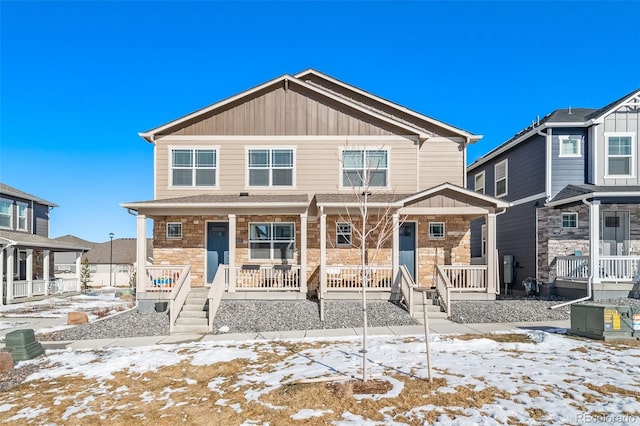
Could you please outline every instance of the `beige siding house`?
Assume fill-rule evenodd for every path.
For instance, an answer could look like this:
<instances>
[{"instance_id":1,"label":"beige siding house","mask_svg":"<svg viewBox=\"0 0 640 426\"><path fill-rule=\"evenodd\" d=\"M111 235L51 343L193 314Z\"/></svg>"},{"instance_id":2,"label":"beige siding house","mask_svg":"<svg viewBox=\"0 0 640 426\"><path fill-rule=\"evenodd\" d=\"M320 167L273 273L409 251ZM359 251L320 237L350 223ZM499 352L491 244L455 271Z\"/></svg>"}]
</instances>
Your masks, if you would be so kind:
<instances>
[{"instance_id":1,"label":"beige siding house","mask_svg":"<svg viewBox=\"0 0 640 426\"><path fill-rule=\"evenodd\" d=\"M362 290L364 276L373 296L408 298L415 287L438 288L444 302L453 295L472 293L485 299L496 298L496 259L490 254L486 265L470 265L470 220L483 216L488 223L487 244L489 254L495 250L495 216L509 206L506 202L465 189L465 147L482 137L410 110L313 70L282 76L139 135L154 146L155 199L121 204L138 215L138 255L145 256L145 218L153 218L153 268L138 262L138 301L170 300L178 311L190 288L207 287L211 306L219 293L225 297L264 298L348 297ZM392 230L378 250L366 252L367 274L358 273L360 262L356 228L362 223L358 209L365 197L371 214L366 220L372 227L384 217Z\"/></svg>"}]
</instances>

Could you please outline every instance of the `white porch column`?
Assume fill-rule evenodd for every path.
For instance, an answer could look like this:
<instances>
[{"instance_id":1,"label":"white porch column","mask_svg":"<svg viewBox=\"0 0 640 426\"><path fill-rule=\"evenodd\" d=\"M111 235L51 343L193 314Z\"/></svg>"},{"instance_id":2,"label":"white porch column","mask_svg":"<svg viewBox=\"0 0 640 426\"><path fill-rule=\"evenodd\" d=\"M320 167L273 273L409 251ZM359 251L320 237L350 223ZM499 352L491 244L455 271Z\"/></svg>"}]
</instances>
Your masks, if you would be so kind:
<instances>
[{"instance_id":1,"label":"white porch column","mask_svg":"<svg viewBox=\"0 0 640 426\"><path fill-rule=\"evenodd\" d=\"M45 289L45 294L48 294L49 283L50 267L49 260L50 262L50 251L48 250L44 250L43 253L43 277Z\"/></svg>"},{"instance_id":2,"label":"white porch column","mask_svg":"<svg viewBox=\"0 0 640 426\"><path fill-rule=\"evenodd\" d=\"M307 219L308 217L306 213L302 213L300 216L300 236L301 240L300 249L300 273L299 277L300 283L300 293L307 293Z\"/></svg>"},{"instance_id":3,"label":"white porch column","mask_svg":"<svg viewBox=\"0 0 640 426\"><path fill-rule=\"evenodd\" d=\"M325 291L327 283L326 282L326 243L326 214L322 213L320 216L320 292L322 295Z\"/></svg>"},{"instance_id":4,"label":"white porch column","mask_svg":"<svg viewBox=\"0 0 640 426\"><path fill-rule=\"evenodd\" d=\"M392 278L395 284L395 280L398 276L399 272L399 213L393 213L392 218L393 231L392 238Z\"/></svg>"},{"instance_id":5,"label":"white porch column","mask_svg":"<svg viewBox=\"0 0 640 426\"><path fill-rule=\"evenodd\" d=\"M7 290L6 298L7 304L10 304L13 299L13 292L14 270L14 255L15 251L14 247L9 247L6 249L7 253L7 270L6 274Z\"/></svg>"},{"instance_id":6,"label":"white porch column","mask_svg":"<svg viewBox=\"0 0 640 426\"><path fill-rule=\"evenodd\" d=\"M76 290L79 294L80 293L82 292L81 281L81 269L82 251L79 252L76 252L75 267Z\"/></svg>"},{"instance_id":7,"label":"white porch column","mask_svg":"<svg viewBox=\"0 0 640 426\"><path fill-rule=\"evenodd\" d=\"M235 292L236 278L236 272L235 268L236 260L236 232L237 234L236 215L234 214L228 214L229 226L229 254L228 277L227 290L230 292Z\"/></svg>"},{"instance_id":8,"label":"white porch column","mask_svg":"<svg viewBox=\"0 0 640 426\"><path fill-rule=\"evenodd\" d=\"M4 255L4 248L0 249L0 305L1 307L4 303Z\"/></svg>"},{"instance_id":9,"label":"white porch column","mask_svg":"<svg viewBox=\"0 0 640 426\"><path fill-rule=\"evenodd\" d=\"M137 236L136 251L136 295L145 292L146 274L147 240L146 237L146 215L138 213L136 220L137 222L137 231L136 238Z\"/></svg>"},{"instance_id":10,"label":"white porch column","mask_svg":"<svg viewBox=\"0 0 640 426\"><path fill-rule=\"evenodd\" d=\"M589 227L590 231L589 248L590 266L593 277L592 283L600 283L601 281L599 264L600 226L600 201L596 200L590 204L589 214L590 212Z\"/></svg>"},{"instance_id":11,"label":"white porch column","mask_svg":"<svg viewBox=\"0 0 640 426\"><path fill-rule=\"evenodd\" d=\"M33 249L26 249L27 256L26 263L26 269L27 291L27 297L30 298L33 296Z\"/></svg>"},{"instance_id":12,"label":"white porch column","mask_svg":"<svg viewBox=\"0 0 640 426\"><path fill-rule=\"evenodd\" d=\"M487 213L487 247L486 251L487 267L487 294L495 294L499 285L499 272L497 268L497 243L496 216L495 212Z\"/></svg>"}]
</instances>

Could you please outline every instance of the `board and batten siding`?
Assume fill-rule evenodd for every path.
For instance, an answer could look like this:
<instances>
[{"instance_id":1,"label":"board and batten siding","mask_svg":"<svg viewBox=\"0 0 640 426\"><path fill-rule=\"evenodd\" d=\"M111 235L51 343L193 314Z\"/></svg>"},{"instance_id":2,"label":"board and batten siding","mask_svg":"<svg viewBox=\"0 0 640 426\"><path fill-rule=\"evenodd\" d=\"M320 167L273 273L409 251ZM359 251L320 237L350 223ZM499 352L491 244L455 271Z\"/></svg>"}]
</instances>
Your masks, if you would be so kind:
<instances>
[{"instance_id":1,"label":"board and batten siding","mask_svg":"<svg viewBox=\"0 0 640 426\"><path fill-rule=\"evenodd\" d=\"M448 182L460 186L464 186L464 175L465 171L464 156L464 152L461 148L461 143L452 140L440 139L434 141L426 140L420 148L419 159L419 186L416 191L427 189L438 185L444 182Z\"/></svg>"},{"instance_id":2,"label":"board and batten siding","mask_svg":"<svg viewBox=\"0 0 640 426\"><path fill-rule=\"evenodd\" d=\"M595 185L617 186L640 185L640 143L638 139L640 132L640 110L627 106L623 106L606 116L603 123L596 125L592 132L596 139L595 146L596 154L596 168ZM605 133L612 133L617 132L631 133L634 135L633 139L635 144L633 148L633 164L634 176L627 178L618 178L608 177L605 175L607 158Z\"/></svg>"},{"instance_id":3,"label":"board and batten siding","mask_svg":"<svg viewBox=\"0 0 640 426\"><path fill-rule=\"evenodd\" d=\"M581 184L585 183L586 175L586 163L588 156L585 142L587 138L585 129L579 128L559 128L553 129L552 140L552 158L551 189L551 197L553 197L565 187L570 184ZM560 138L567 135L572 136L582 136L580 151L581 155L576 157L560 157Z\"/></svg>"},{"instance_id":4,"label":"board and batten siding","mask_svg":"<svg viewBox=\"0 0 640 426\"><path fill-rule=\"evenodd\" d=\"M33 207L34 209L33 213L35 216L35 224L35 229L33 229L32 233L43 237L48 238L49 236L49 208L48 206L36 203L33 203ZM32 225L30 223L29 227L30 229ZM30 222L32 219L30 216Z\"/></svg>"},{"instance_id":5,"label":"board and batten siding","mask_svg":"<svg viewBox=\"0 0 640 426\"><path fill-rule=\"evenodd\" d=\"M163 199L194 195L198 193L216 193L223 194L244 192L261 193L333 193L340 190L341 171L340 150L368 148L373 149L389 149L389 192L404 193L415 193L417 161L416 148L411 140L401 137L371 138L352 140L346 137L322 138L305 137L298 139L294 138L288 139L276 138L272 141L263 138L236 140L219 140L209 141L184 139L180 141L160 139L156 141L156 199ZM202 188L198 187L178 188L170 186L170 149L181 147L193 147L197 148L218 147L218 186L214 188ZM294 150L294 187L247 187L247 147L290 148Z\"/></svg>"}]
</instances>

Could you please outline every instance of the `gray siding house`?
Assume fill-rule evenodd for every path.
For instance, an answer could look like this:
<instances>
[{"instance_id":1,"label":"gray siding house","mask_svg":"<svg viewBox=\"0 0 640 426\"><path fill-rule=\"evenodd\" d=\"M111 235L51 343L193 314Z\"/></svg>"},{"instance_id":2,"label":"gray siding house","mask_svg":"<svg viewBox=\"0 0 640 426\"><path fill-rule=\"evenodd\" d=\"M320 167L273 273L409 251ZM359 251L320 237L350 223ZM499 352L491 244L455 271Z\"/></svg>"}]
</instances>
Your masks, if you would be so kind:
<instances>
[{"instance_id":1,"label":"gray siding house","mask_svg":"<svg viewBox=\"0 0 640 426\"><path fill-rule=\"evenodd\" d=\"M634 295L638 286L640 255L640 164L638 135L640 131L640 90L636 90L600 109L574 108L556 110L536 122L467 167L467 187L477 192L510 201L513 206L497 218L497 243L502 285L517 291L525 291L522 281L528 278L536 279L545 291L554 291L560 295L605 297ZM473 258L483 258L486 254L484 223L482 218L472 222L471 252Z\"/></svg>"},{"instance_id":2,"label":"gray siding house","mask_svg":"<svg viewBox=\"0 0 640 426\"><path fill-rule=\"evenodd\" d=\"M49 239L49 212L56 204L4 184L0 182L0 304L11 304L41 299L52 293L63 294L76 294L80 289L79 275L57 280L53 279L53 260L52 253L71 253L79 271L80 258L85 248L80 245Z\"/></svg>"}]
</instances>

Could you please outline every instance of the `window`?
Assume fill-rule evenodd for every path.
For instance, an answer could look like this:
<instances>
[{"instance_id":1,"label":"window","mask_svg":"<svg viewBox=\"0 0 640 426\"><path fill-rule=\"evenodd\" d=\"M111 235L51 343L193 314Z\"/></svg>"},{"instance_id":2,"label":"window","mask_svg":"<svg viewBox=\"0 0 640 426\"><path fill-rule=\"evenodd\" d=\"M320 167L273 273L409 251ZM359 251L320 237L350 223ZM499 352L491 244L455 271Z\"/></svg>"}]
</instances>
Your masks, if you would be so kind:
<instances>
[{"instance_id":1,"label":"window","mask_svg":"<svg viewBox=\"0 0 640 426\"><path fill-rule=\"evenodd\" d=\"M118 264L117 267L116 272L119 273L128 273L129 271L129 265L125 264Z\"/></svg>"},{"instance_id":2,"label":"window","mask_svg":"<svg viewBox=\"0 0 640 426\"><path fill-rule=\"evenodd\" d=\"M18 202L17 203L17 209L18 213L17 218L17 229L26 231L27 229L27 209L28 205L26 203Z\"/></svg>"},{"instance_id":3,"label":"window","mask_svg":"<svg viewBox=\"0 0 640 426\"><path fill-rule=\"evenodd\" d=\"M217 149L181 149L171 149L171 180L172 186L181 187L212 187L216 186L217 159Z\"/></svg>"},{"instance_id":4,"label":"window","mask_svg":"<svg viewBox=\"0 0 640 426\"><path fill-rule=\"evenodd\" d=\"M578 213L574 212L569 212L571 213L562 213L562 228L577 228L578 226Z\"/></svg>"},{"instance_id":5,"label":"window","mask_svg":"<svg viewBox=\"0 0 640 426\"><path fill-rule=\"evenodd\" d=\"M581 153L582 137L578 135L567 135L563 136L559 136L559 157L580 157Z\"/></svg>"},{"instance_id":6,"label":"window","mask_svg":"<svg viewBox=\"0 0 640 426\"><path fill-rule=\"evenodd\" d=\"M172 239L178 239L182 238L182 223L167 223L166 228L166 234L167 238Z\"/></svg>"},{"instance_id":7,"label":"window","mask_svg":"<svg viewBox=\"0 0 640 426\"><path fill-rule=\"evenodd\" d=\"M475 183L474 188L475 192L482 194L486 193L485 192L485 173L484 171L475 175Z\"/></svg>"},{"instance_id":8,"label":"window","mask_svg":"<svg viewBox=\"0 0 640 426\"><path fill-rule=\"evenodd\" d=\"M429 223L429 238L432 239L444 239L445 235L445 226L444 222L433 222Z\"/></svg>"},{"instance_id":9,"label":"window","mask_svg":"<svg viewBox=\"0 0 640 426\"><path fill-rule=\"evenodd\" d=\"M388 150L376 149L366 150L346 150L342 151L342 187L361 187L365 186L374 187L386 187L388 184Z\"/></svg>"},{"instance_id":10,"label":"window","mask_svg":"<svg viewBox=\"0 0 640 426\"><path fill-rule=\"evenodd\" d=\"M487 246L487 229L486 224L482 224L481 227L481 256L484 257L486 256Z\"/></svg>"},{"instance_id":11,"label":"window","mask_svg":"<svg viewBox=\"0 0 640 426\"><path fill-rule=\"evenodd\" d=\"M633 138L631 134L611 133L605 133L605 136L607 148L607 169L606 174L609 176L632 176L634 172L633 167Z\"/></svg>"},{"instance_id":12,"label":"window","mask_svg":"<svg viewBox=\"0 0 640 426\"><path fill-rule=\"evenodd\" d=\"M253 260L293 260L295 248L295 231L293 223L251 223L249 226L249 257Z\"/></svg>"},{"instance_id":13,"label":"window","mask_svg":"<svg viewBox=\"0 0 640 426\"><path fill-rule=\"evenodd\" d=\"M97 271L97 265L95 264L90 264L89 267L89 272L92 273L96 273Z\"/></svg>"},{"instance_id":14,"label":"window","mask_svg":"<svg viewBox=\"0 0 640 426\"><path fill-rule=\"evenodd\" d=\"M248 149L248 186L258 187L293 186L293 180L294 158L293 149Z\"/></svg>"},{"instance_id":15,"label":"window","mask_svg":"<svg viewBox=\"0 0 640 426\"><path fill-rule=\"evenodd\" d=\"M507 194L507 160L505 159L495 165L494 169L495 173L495 196L499 197L503 196Z\"/></svg>"},{"instance_id":16,"label":"window","mask_svg":"<svg viewBox=\"0 0 640 426\"><path fill-rule=\"evenodd\" d=\"M12 226L12 221L13 201L5 199L0 199L0 227L11 228Z\"/></svg>"},{"instance_id":17,"label":"window","mask_svg":"<svg viewBox=\"0 0 640 426\"><path fill-rule=\"evenodd\" d=\"M347 223L336 223L336 244L339 246L350 246L352 243L352 229L351 224Z\"/></svg>"}]
</instances>

